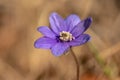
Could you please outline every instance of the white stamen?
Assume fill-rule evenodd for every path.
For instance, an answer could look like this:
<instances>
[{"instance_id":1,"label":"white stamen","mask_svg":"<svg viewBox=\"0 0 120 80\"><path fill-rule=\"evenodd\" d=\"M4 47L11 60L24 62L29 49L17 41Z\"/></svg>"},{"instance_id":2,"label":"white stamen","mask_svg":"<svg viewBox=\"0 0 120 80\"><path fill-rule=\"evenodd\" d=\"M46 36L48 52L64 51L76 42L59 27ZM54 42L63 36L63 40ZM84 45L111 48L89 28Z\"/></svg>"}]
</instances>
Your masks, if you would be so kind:
<instances>
[{"instance_id":1,"label":"white stamen","mask_svg":"<svg viewBox=\"0 0 120 80\"><path fill-rule=\"evenodd\" d=\"M73 41L71 40L75 39L75 36L74 38L70 32L63 31L61 32L60 33L60 40L65 41Z\"/></svg>"}]
</instances>

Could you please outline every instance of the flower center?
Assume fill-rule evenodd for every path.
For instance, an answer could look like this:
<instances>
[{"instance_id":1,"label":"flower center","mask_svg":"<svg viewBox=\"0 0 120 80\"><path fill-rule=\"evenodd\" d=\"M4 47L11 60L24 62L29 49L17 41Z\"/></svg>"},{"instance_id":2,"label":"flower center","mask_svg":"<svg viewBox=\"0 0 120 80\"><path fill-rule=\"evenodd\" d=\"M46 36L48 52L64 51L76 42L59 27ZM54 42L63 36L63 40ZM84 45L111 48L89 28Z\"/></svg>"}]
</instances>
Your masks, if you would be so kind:
<instances>
[{"instance_id":1,"label":"flower center","mask_svg":"<svg viewBox=\"0 0 120 80\"><path fill-rule=\"evenodd\" d=\"M70 41L74 39L75 39L70 32L69 32L64 31L60 32L60 38L59 36L60 40L65 41Z\"/></svg>"}]
</instances>

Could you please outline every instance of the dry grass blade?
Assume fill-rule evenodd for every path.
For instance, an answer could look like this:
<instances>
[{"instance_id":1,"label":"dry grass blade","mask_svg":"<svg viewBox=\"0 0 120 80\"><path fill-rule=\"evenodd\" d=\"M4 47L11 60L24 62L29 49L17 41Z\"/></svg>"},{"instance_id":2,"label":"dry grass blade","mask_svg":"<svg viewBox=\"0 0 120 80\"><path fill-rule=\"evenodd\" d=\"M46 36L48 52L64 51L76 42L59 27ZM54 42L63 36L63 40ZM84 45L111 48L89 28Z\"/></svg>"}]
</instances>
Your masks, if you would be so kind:
<instances>
[{"instance_id":1,"label":"dry grass blade","mask_svg":"<svg viewBox=\"0 0 120 80\"><path fill-rule=\"evenodd\" d=\"M120 41L119 43L105 50L99 53L101 54L99 55L102 59L106 59L111 56L118 52L120 49Z\"/></svg>"},{"instance_id":2,"label":"dry grass blade","mask_svg":"<svg viewBox=\"0 0 120 80\"><path fill-rule=\"evenodd\" d=\"M24 80L24 78L14 69L8 64L7 65L4 61L0 60L0 66L1 64L0 69L0 73L1 77L5 80Z\"/></svg>"}]
</instances>

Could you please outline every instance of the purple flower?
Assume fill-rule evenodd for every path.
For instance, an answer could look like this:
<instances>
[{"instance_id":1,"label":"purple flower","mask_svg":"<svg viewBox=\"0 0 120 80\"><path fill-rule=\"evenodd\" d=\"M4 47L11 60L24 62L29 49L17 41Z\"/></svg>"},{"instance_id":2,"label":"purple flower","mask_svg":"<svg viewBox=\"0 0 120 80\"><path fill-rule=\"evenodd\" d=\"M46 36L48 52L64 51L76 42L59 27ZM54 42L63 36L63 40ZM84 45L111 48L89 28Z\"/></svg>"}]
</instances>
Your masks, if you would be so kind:
<instances>
[{"instance_id":1,"label":"purple flower","mask_svg":"<svg viewBox=\"0 0 120 80\"><path fill-rule=\"evenodd\" d=\"M65 19L64 19L59 15L56 13L52 13L49 18L51 28L46 27L48 26L42 26L37 28L39 29L36 29L44 35L43 37L36 40L34 44L35 47L38 48L42 48L51 49L53 55L58 56L60 56L66 52L70 49L70 47L74 46L78 46L83 44L89 41L90 40L90 36L88 34L84 34L84 33L88 28L90 25L92 21L92 17L91 19L90 17L84 20L80 20L79 16L78 16L74 14L73 14L69 16Z\"/></svg>"}]
</instances>

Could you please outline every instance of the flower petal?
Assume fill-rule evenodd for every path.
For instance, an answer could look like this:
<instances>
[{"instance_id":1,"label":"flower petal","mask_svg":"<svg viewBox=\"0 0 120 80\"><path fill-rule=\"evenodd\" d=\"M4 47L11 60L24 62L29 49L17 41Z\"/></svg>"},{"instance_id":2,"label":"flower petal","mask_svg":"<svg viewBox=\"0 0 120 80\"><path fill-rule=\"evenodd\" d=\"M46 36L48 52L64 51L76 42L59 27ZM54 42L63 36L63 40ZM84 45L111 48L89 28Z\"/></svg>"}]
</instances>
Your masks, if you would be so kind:
<instances>
[{"instance_id":1,"label":"flower petal","mask_svg":"<svg viewBox=\"0 0 120 80\"><path fill-rule=\"evenodd\" d=\"M44 36L55 39L56 37L55 33L51 31L48 27L44 26L40 26L42 27L38 27L37 30L43 34Z\"/></svg>"},{"instance_id":2,"label":"flower petal","mask_svg":"<svg viewBox=\"0 0 120 80\"><path fill-rule=\"evenodd\" d=\"M90 40L90 36L87 34L83 34L81 35L77 38L74 40L70 42L69 43L70 46L78 46L83 44L89 41Z\"/></svg>"},{"instance_id":3,"label":"flower petal","mask_svg":"<svg viewBox=\"0 0 120 80\"><path fill-rule=\"evenodd\" d=\"M77 37L81 34L87 30L90 25L92 21L92 17L91 19L90 17L86 19L85 20L80 22L81 23L77 23L79 24L75 26L77 27L74 27L74 28L71 32L74 37Z\"/></svg>"},{"instance_id":4,"label":"flower petal","mask_svg":"<svg viewBox=\"0 0 120 80\"><path fill-rule=\"evenodd\" d=\"M60 56L66 52L67 52L68 48L69 50L69 45L66 43L58 43L51 48L52 52L53 55L56 56Z\"/></svg>"},{"instance_id":5,"label":"flower petal","mask_svg":"<svg viewBox=\"0 0 120 80\"><path fill-rule=\"evenodd\" d=\"M49 49L57 43L58 42L54 39L49 38L45 37L43 37L38 39L37 39L34 44L35 48L44 48Z\"/></svg>"},{"instance_id":6,"label":"flower petal","mask_svg":"<svg viewBox=\"0 0 120 80\"><path fill-rule=\"evenodd\" d=\"M88 18L84 20L84 27L85 27L84 31L86 31L88 29L92 22L92 18L90 17L88 17Z\"/></svg>"},{"instance_id":7,"label":"flower petal","mask_svg":"<svg viewBox=\"0 0 120 80\"><path fill-rule=\"evenodd\" d=\"M52 29L55 33L59 35L59 32L63 31L65 28L64 21L62 17L56 13L55 12L51 14L49 18L50 24Z\"/></svg>"},{"instance_id":8,"label":"flower petal","mask_svg":"<svg viewBox=\"0 0 120 80\"><path fill-rule=\"evenodd\" d=\"M68 31L70 31L81 21L79 17L80 16L78 16L74 14L73 14L69 16L68 16L65 21L68 28Z\"/></svg>"}]
</instances>

